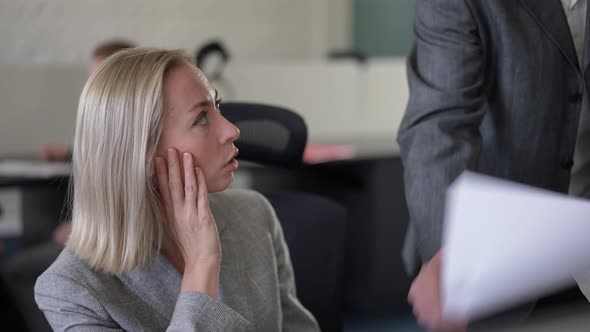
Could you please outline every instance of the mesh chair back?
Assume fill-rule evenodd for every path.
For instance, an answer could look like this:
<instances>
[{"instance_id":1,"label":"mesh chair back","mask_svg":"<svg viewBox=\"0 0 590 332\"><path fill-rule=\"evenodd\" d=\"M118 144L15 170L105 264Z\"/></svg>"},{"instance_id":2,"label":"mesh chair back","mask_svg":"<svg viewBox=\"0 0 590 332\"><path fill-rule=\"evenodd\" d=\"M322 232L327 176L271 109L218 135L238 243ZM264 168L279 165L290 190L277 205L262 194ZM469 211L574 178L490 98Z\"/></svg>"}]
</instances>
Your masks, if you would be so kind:
<instances>
[{"instance_id":1,"label":"mesh chair back","mask_svg":"<svg viewBox=\"0 0 590 332\"><path fill-rule=\"evenodd\" d=\"M294 112L284 108L275 106L250 103L222 103L221 108L222 115L239 128L241 133L240 138L235 144L240 151L237 158L263 164L284 167L295 167L301 165L304 148L307 142L307 128L304 119Z\"/></svg>"}]
</instances>

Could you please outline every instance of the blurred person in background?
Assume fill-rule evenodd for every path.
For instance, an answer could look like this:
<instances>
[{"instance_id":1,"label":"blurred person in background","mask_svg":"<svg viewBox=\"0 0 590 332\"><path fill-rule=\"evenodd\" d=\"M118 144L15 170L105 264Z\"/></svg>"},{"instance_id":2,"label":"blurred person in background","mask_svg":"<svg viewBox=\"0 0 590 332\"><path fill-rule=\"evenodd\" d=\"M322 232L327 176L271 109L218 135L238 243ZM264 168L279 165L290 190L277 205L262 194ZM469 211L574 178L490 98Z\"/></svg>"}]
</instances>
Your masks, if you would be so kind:
<instances>
[{"instance_id":1,"label":"blurred person in background","mask_svg":"<svg viewBox=\"0 0 590 332\"><path fill-rule=\"evenodd\" d=\"M247 190L226 190L231 184L237 167L235 142L239 137L239 130L221 115L216 93L200 70L192 64L187 54L177 50L136 48L119 52L110 58L89 78L80 97L73 154L73 192L72 233L61 255L39 278L35 287L35 298L54 330L165 331L319 331L315 318L300 304L296 294L294 276L282 229L269 202L261 194Z\"/></svg>"},{"instance_id":2,"label":"blurred person in background","mask_svg":"<svg viewBox=\"0 0 590 332\"><path fill-rule=\"evenodd\" d=\"M71 231L71 222L61 222L54 230L52 236L53 241L20 251L9 257L3 265L1 273L11 298L16 305L17 309L25 319L29 331L52 331L42 313L35 304L33 290L35 282L39 275L50 266L64 247ZM90 75L110 56L121 50L135 47L134 43L121 39L112 39L101 43L93 50L91 59L87 66L88 75ZM71 156L70 147L59 145L46 145L41 148L39 156L43 161L69 161Z\"/></svg>"},{"instance_id":3,"label":"blurred person in background","mask_svg":"<svg viewBox=\"0 0 590 332\"><path fill-rule=\"evenodd\" d=\"M135 43L122 39L111 39L103 42L96 46L92 53L91 58L86 67L88 76L89 76L103 63L106 58L120 50L136 47ZM48 144L43 146L42 146L39 152L39 159L46 161L69 161L71 156L70 146L57 144Z\"/></svg>"}]
</instances>

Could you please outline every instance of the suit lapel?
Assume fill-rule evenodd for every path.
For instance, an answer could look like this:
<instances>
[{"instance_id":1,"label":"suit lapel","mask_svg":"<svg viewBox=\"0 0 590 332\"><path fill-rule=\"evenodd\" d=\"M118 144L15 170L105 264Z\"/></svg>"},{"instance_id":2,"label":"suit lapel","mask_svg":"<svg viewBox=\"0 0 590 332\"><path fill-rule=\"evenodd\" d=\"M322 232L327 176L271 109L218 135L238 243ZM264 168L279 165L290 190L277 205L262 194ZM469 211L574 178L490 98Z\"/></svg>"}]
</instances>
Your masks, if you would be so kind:
<instances>
[{"instance_id":1,"label":"suit lapel","mask_svg":"<svg viewBox=\"0 0 590 332\"><path fill-rule=\"evenodd\" d=\"M550 38L560 49L572 64L579 68L577 57L567 19L560 0L520 0L523 5L527 8L529 12L537 21L544 31L548 34ZM588 29L588 23L585 28Z\"/></svg>"},{"instance_id":2,"label":"suit lapel","mask_svg":"<svg viewBox=\"0 0 590 332\"><path fill-rule=\"evenodd\" d=\"M589 22L590 16L590 6L587 2L586 5L586 21L585 26L584 47L583 59L584 65L584 74L588 68L590 64L590 26Z\"/></svg>"},{"instance_id":3,"label":"suit lapel","mask_svg":"<svg viewBox=\"0 0 590 332\"><path fill-rule=\"evenodd\" d=\"M181 288L182 276L162 255L157 255L152 263L148 266L142 269L137 269L131 272L122 274L117 277L134 293L150 306L155 311L159 313L167 320L171 320L177 298Z\"/></svg>"}]
</instances>

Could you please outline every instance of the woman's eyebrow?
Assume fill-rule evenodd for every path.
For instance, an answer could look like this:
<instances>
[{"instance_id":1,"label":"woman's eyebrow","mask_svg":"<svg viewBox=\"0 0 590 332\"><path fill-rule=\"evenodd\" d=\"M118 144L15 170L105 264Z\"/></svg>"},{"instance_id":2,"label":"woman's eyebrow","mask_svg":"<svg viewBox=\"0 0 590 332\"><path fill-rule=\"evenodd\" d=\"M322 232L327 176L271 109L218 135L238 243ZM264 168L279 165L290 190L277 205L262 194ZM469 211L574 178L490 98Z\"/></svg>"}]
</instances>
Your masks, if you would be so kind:
<instances>
[{"instance_id":1,"label":"woman's eyebrow","mask_svg":"<svg viewBox=\"0 0 590 332\"><path fill-rule=\"evenodd\" d=\"M206 100L200 101L194 104L188 111L189 112L190 112L203 108L209 107L214 103L208 97Z\"/></svg>"}]
</instances>

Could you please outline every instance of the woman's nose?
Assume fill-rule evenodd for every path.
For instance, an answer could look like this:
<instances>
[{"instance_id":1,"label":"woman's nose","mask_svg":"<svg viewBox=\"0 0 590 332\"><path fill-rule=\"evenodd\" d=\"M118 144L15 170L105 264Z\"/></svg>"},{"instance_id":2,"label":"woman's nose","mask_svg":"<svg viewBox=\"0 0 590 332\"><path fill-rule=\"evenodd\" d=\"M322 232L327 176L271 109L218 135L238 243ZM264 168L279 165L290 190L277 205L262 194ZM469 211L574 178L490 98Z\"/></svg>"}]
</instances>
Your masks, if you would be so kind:
<instances>
[{"instance_id":1,"label":"woman's nose","mask_svg":"<svg viewBox=\"0 0 590 332\"><path fill-rule=\"evenodd\" d=\"M223 143L232 142L236 140L240 137L240 132L238 128L232 123L228 120L223 117L223 133L222 137Z\"/></svg>"}]
</instances>

